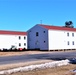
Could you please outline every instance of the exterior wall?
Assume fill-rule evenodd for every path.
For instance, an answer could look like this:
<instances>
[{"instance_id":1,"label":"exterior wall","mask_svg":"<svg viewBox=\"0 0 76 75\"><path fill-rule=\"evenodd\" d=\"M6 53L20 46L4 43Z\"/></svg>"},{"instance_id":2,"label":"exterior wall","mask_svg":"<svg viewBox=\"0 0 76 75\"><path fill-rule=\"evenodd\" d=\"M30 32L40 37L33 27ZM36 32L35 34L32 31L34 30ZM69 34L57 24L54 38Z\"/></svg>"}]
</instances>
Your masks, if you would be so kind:
<instances>
[{"instance_id":1,"label":"exterior wall","mask_svg":"<svg viewBox=\"0 0 76 75\"><path fill-rule=\"evenodd\" d=\"M28 42L27 40L28 45L28 49L33 49L48 50L52 50L67 49L76 49L76 32L74 31L69 30L71 31L68 30L60 30L52 29L48 29L42 26L38 25L35 26L29 30L28 30L27 34L27 38ZM38 36L36 36L36 33L38 33Z\"/></svg>"},{"instance_id":2,"label":"exterior wall","mask_svg":"<svg viewBox=\"0 0 76 75\"><path fill-rule=\"evenodd\" d=\"M12 45L16 46L18 48L16 49L21 48L26 48L27 50L27 37L26 35L5 35L0 34L0 49L10 49ZM21 46L19 46L19 43L21 43ZM24 43L26 43L26 46L24 46ZM22 38L20 39L19 40L19 36ZM26 37L26 39L24 39L24 36Z\"/></svg>"},{"instance_id":3,"label":"exterior wall","mask_svg":"<svg viewBox=\"0 0 76 75\"><path fill-rule=\"evenodd\" d=\"M49 39L48 37L49 45L49 50L62 49L76 49L76 32L67 31L53 30L49 30L48 33ZM69 33L69 36L67 36L67 33ZM72 33L74 33L74 36L72 36ZM73 46L73 42L74 40L74 44ZM69 41L69 46L68 44Z\"/></svg>"},{"instance_id":4,"label":"exterior wall","mask_svg":"<svg viewBox=\"0 0 76 75\"><path fill-rule=\"evenodd\" d=\"M21 35L18 36L17 34L15 42L16 42L15 46L16 44L18 50L18 48L23 48L27 49L27 36L26 35L22 36L23 35L19 36ZM19 46L19 42L21 45L22 46ZM20 36L20 40L19 38ZM25 36L25 40L24 38ZM25 45L24 46L24 44L25 44Z\"/></svg>"},{"instance_id":5,"label":"exterior wall","mask_svg":"<svg viewBox=\"0 0 76 75\"><path fill-rule=\"evenodd\" d=\"M48 50L48 30L44 28L37 25L35 26L29 30L28 30L27 34L28 38L28 49L37 49L44 50ZM38 32L38 36L36 36L36 32Z\"/></svg>"},{"instance_id":6,"label":"exterior wall","mask_svg":"<svg viewBox=\"0 0 76 75\"><path fill-rule=\"evenodd\" d=\"M76 32L73 32L65 31L65 48L68 49L76 49ZM69 36L67 36L67 33L69 33ZM74 33L74 36L72 36L72 33ZM73 46L73 42L74 40L74 44ZM69 46L68 44L69 41Z\"/></svg>"}]
</instances>

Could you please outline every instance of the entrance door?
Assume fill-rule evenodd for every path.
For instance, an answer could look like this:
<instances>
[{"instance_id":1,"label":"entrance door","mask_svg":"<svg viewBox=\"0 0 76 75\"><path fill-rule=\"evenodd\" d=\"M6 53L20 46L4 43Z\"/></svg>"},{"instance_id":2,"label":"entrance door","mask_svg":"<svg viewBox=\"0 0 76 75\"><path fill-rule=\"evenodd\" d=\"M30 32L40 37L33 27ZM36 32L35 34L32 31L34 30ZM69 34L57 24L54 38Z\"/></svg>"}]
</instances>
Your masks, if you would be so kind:
<instances>
[{"instance_id":1,"label":"entrance door","mask_svg":"<svg viewBox=\"0 0 76 75\"><path fill-rule=\"evenodd\" d=\"M35 43L35 49L40 49L40 45L38 39Z\"/></svg>"}]
</instances>

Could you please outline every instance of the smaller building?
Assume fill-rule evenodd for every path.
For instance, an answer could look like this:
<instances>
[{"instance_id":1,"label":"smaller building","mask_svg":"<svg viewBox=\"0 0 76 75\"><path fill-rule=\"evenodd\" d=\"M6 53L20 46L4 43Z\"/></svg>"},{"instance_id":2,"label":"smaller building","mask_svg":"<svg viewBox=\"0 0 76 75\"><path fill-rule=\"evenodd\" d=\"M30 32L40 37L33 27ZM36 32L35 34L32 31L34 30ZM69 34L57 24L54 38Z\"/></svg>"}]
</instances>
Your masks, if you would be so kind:
<instances>
[{"instance_id":1,"label":"smaller building","mask_svg":"<svg viewBox=\"0 0 76 75\"><path fill-rule=\"evenodd\" d=\"M57 26L53 26L47 25L38 24L36 25L30 29L29 29L27 34L28 38L27 36L28 42L28 49L33 49L48 50L54 50L69 49L76 49L76 28L70 28Z\"/></svg>"},{"instance_id":2,"label":"smaller building","mask_svg":"<svg viewBox=\"0 0 76 75\"><path fill-rule=\"evenodd\" d=\"M7 50L11 49L15 49L15 48L20 50L25 49L27 49L27 33L25 32L14 31L10 31L0 30L0 50L7 49Z\"/></svg>"}]
</instances>

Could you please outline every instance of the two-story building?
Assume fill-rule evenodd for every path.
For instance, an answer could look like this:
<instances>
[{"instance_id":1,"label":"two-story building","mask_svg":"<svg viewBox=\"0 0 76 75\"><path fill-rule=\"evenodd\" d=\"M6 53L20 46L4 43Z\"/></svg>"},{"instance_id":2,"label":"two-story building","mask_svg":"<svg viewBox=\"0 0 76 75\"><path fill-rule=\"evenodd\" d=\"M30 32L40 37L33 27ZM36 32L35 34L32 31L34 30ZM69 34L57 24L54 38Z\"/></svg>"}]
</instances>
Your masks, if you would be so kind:
<instances>
[{"instance_id":1,"label":"two-story building","mask_svg":"<svg viewBox=\"0 0 76 75\"><path fill-rule=\"evenodd\" d=\"M28 46L28 49L33 49L48 50L54 50L69 49L76 49L76 28L71 28L56 26L46 25L40 24L38 24L36 25L27 31Z\"/></svg>"},{"instance_id":2,"label":"two-story building","mask_svg":"<svg viewBox=\"0 0 76 75\"><path fill-rule=\"evenodd\" d=\"M11 49L15 49L15 48L19 50L26 49L27 49L27 33L25 32L16 31L12 31L0 30L0 50L7 49L7 50Z\"/></svg>"}]
</instances>

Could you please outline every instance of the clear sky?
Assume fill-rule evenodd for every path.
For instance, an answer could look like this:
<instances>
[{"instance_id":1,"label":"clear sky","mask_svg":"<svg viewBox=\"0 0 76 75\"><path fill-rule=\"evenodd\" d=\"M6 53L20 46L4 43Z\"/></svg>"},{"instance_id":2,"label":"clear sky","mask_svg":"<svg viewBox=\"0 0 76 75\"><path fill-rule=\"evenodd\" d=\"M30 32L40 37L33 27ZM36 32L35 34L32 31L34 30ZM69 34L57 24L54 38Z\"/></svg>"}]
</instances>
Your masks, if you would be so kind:
<instances>
[{"instance_id":1,"label":"clear sky","mask_svg":"<svg viewBox=\"0 0 76 75\"><path fill-rule=\"evenodd\" d=\"M60 26L63 26L65 23L65 21L69 21L69 20L73 21L74 25L75 28L76 26L76 0L0 0L0 30L7 30L22 31L26 31L30 28L37 24L40 24L40 20L42 20L42 23L45 24Z\"/></svg>"}]
</instances>

